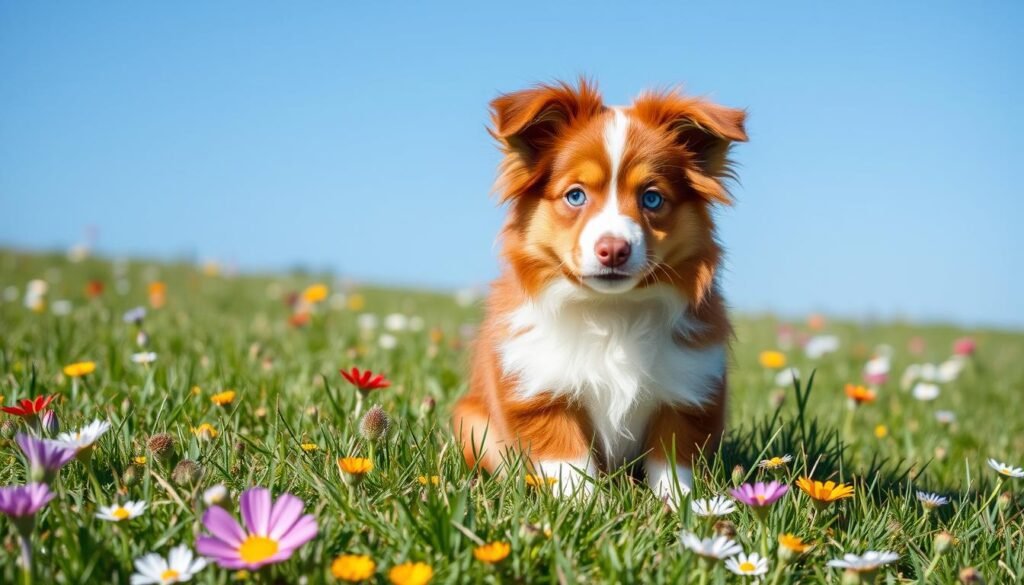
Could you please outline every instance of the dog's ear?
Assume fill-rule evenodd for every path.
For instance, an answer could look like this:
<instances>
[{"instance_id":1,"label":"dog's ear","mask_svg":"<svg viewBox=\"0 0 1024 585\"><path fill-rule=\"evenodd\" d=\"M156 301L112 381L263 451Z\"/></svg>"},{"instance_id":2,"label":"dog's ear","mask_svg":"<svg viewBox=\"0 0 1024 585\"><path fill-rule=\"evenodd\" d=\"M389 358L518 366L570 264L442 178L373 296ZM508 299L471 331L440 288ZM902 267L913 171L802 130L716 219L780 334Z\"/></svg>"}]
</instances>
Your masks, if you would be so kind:
<instances>
[{"instance_id":1,"label":"dog's ear","mask_svg":"<svg viewBox=\"0 0 1024 585\"><path fill-rule=\"evenodd\" d=\"M525 90L504 94L494 99L490 104L492 123L490 133L499 143L506 156L502 164L498 187L502 200L507 201L523 194L539 181L543 174L543 154L567 128L599 113L604 107L596 87L585 79L581 79L575 87L564 82L540 85Z\"/></svg>"},{"instance_id":2,"label":"dog's ear","mask_svg":"<svg viewBox=\"0 0 1024 585\"><path fill-rule=\"evenodd\" d=\"M745 111L718 105L702 99L687 97L676 91L643 94L634 103L634 110L637 116L655 127L663 127L674 135L679 145L687 151L693 167L687 170L687 176L694 188L710 200L730 205L731 199L721 180L732 177L728 155L733 142L748 140L744 126L746 115Z\"/></svg>"}]
</instances>

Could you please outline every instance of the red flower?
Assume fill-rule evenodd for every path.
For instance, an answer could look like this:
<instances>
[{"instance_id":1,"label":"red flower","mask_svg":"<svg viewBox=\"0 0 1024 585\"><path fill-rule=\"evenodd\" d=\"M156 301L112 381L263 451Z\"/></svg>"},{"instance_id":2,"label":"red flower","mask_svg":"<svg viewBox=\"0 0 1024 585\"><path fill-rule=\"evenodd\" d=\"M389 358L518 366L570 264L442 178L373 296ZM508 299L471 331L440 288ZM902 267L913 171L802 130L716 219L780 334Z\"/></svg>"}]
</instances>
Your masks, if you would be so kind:
<instances>
[{"instance_id":1,"label":"red flower","mask_svg":"<svg viewBox=\"0 0 1024 585\"><path fill-rule=\"evenodd\" d=\"M375 374L369 370L361 371L354 366L350 371L340 370L341 375L351 384L355 386L362 391L367 391L380 389L389 387L390 383L383 374Z\"/></svg>"},{"instance_id":2,"label":"red flower","mask_svg":"<svg viewBox=\"0 0 1024 585\"><path fill-rule=\"evenodd\" d=\"M92 280L87 283L85 289L85 293L87 297L92 298L96 298L103 294L104 288L104 283L99 280Z\"/></svg>"},{"instance_id":3,"label":"red flower","mask_svg":"<svg viewBox=\"0 0 1024 585\"><path fill-rule=\"evenodd\" d=\"M49 396L39 396L34 399L21 399L20 406L6 407L0 407L0 410L9 414L27 418L34 417L46 410L49 405L58 395L54 394Z\"/></svg>"}]
</instances>

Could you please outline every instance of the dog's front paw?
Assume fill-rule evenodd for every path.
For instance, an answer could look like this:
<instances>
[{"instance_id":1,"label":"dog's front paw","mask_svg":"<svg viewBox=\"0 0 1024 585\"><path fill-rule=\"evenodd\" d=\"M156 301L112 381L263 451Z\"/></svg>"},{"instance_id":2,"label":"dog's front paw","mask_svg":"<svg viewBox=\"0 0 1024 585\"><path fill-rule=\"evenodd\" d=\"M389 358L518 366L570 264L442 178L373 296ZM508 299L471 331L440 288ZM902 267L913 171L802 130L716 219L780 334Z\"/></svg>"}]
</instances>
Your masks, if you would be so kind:
<instances>
[{"instance_id":1,"label":"dog's front paw","mask_svg":"<svg viewBox=\"0 0 1024 585\"><path fill-rule=\"evenodd\" d=\"M654 460L649 458L645 462L645 466L648 484L657 496L664 501L671 509L676 510L681 498L687 496L692 488L692 473L689 467L681 465L672 465L665 461Z\"/></svg>"}]
</instances>

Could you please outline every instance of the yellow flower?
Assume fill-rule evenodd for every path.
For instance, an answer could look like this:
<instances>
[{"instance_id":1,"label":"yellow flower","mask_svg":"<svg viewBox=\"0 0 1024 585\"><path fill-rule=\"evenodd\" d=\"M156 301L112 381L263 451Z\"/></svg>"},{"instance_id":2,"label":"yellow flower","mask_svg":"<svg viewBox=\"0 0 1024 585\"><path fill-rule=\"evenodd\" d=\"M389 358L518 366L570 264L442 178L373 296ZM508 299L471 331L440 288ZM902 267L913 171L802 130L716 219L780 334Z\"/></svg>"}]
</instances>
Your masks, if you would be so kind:
<instances>
[{"instance_id":1,"label":"yellow flower","mask_svg":"<svg viewBox=\"0 0 1024 585\"><path fill-rule=\"evenodd\" d=\"M211 401L218 406L226 406L232 403L236 396L236 392L233 390L226 390L211 396Z\"/></svg>"},{"instance_id":2,"label":"yellow flower","mask_svg":"<svg viewBox=\"0 0 1024 585\"><path fill-rule=\"evenodd\" d=\"M373 560L368 555L340 555L333 562L331 566L332 575L336 578L344 581L353 582L359 582L369 579L373 576L376 566Z\"/></svg>"},{"instance_id":3,"label":"yellow flower","mask_svg":"<svg viewBox=\"0 0 1024 585\"><path fill-rule=\"evenodd\" d=\"M361 294L355 293L348 297L347 304L349 310L356 311L362 310L365 306L365 299Z\"/></svg>"},{"instance_id":4,"label":"yellow flower","mask_svg":"<svg viewBox=\"0 0 1024 585\"><path fill-rule=\"evenodd\" d=\"M367 458L355 457L344 457L337 460L337 464L342 474L342 479L350 485L354 485L360 482L373 468L373 461Z\"/></svg>"},{"instance_id":5,"label":"yellow flower","mask_svg":"<svg viewBox=\"0 0 1024 585\"><path fill-rule=\"evenodd\" d=\"M81 377L94 372L96 368L95 362L89 361L80 362L69 364L63 368L63 372L66 376L74 378Z\"/></svg>"},{"instance_id":6,"label":"yellow flower","mask_svg":"<svg viewBox=\"0 0 1024 585\"><path fill-rule=\"evenodd\" d=\"M764 351L759 354L759 361L761 366L768 369L779 369L785 367L787 362L785 354L781 352L772 350L773 351Z\"/></svg>"},{"instance_id":7,"label":"yellow flower","mask_svg":"<svg viewBox=\"0 0 1024 585\"><path fill-rule=\"evenodd\" d=\"M231 578L235 581L245 581L249 579L250 575L249 571L245 570L244 568L233 573Z\"/></svg>"},{"instance_id":8,"label":"yellow flower","mask_svg":"<svg viewBox=\"0 0 1024 585\"><path fill-rule=\"evenodd\" d=\"M205 440L209 440L217 437L219 433L213 425L209 423L203 423L196 427L192 427L192 432L199 438Z\"/></svg>"},{"instance_id":9,"label":"yellow flower","mask_svg":"<svg viewBox=\"0 0 1024 585\"><path fill-rule=\"evenodd\" d=\"M195 385L191 387L191 391L192 395L196 396L200 395L202 391L200 386L196 385Z\"/></svg>"},{"instance_id":10,"label":"yellow flower","mask_svg":"<svg viewBox=\"0 0 1024 585\"><path fill-rule=\"evenodd\" d=\"M323 284L319 283L307 287L302 293L302 298L308 303L319 303L326 299L328 294L328 287Z\"/></svg>"},{"instance_id":11,"label":"yellow flower","mask_svg":"<svg viewBox=\"0 0 1024 585\"><path fill-rule=\"evenodd\" d=\"M557 478L531 474L527 474L525 477L525 483L529 486L538 488L544 486L544 485L551 486L558 482Z\"/></svg>"},{"instance_id":12,"label":"yellow flower","mask_svg":"<svg viewBox=\"0 0 1024 585\"><path fill-rule=\"evenodd\" d=\"M391 583L395 585L425 585L430 582L433 576L433 570L429 565L419 562L407 562L394 567L389 571L388 576Z\"/></svg>"},{"instance_id":13,"label":"yellow flower","mask_svg":"<svg viewBox=\"0 0 1024 585\"><path fill-rule=\"evenodd\" d=\"M436 475L428 476L422 475L417 478L417 480L421 485L425 486L429 484L435 486L440 485L440 476Z\"/></svg>"},{"instance_id":14,"label":"yellow flower","mask_svg":"<svg viewBox=\"0 0 1024 585\"><path fill-rule=\"evenodd\" d=\"M788 454L781 456L775 456L768 459L761 460L758 464L760 468L768 470L777 470L785 467L792 460L792 456Z\"/></svg>"},{"instance_id":15,"label":"yellow flower","mask_svg":"<svg viewBox=\"0 0 1024 585\"><path fill-rule=\"evenodd\" d=\"M486 544L476 547L473 552L475 558L480 561L485 563L492 564L500 562L509 555L511 548L509 543L499 541Z\"/></svg>"},{"instance_id":16,"label":"yellow flower","mask_svg":"<svg viewBox=\"0 0 1024 585\"><path fill-rule=\"evenodd\" d=\"M790 533L779 534L778 538L779 546L793 553L800 554L806 552L813 546L804 542L802 538Z\"/></svg>"},{"instance_id":17,"label":"yellow flower","mask_svg":"<svg viewBox=\"0 0 1024 585\"><path fill-rule=\"evenodd\" d=\"M147 457L145 456L136 456L133 460L136 465L145 465L147 462Z\"/></svg>"},{"instance_id":18,"label":"yellow flower","mask_svg":"<svg viewBox=\"0 0 1024 585\"><path fill-rule=\"evenodd\" d=\"M853 497L854 493L854 487L841 483L837 483L833 481L828 481L824 483L805 477L801 477L796 482L797 486L815 501L816 504L823 507L837 500Z\"/></svg>"},{"instance_id":19,"label":"yellow flower","mask_svg":"<svg viewBox=\"0 0 1024 585\"><path fill-rule=\"evenodd\" d=\"M303 451L306 452L316 451L319 448L317 444L313 443L307 443L302 443L300 446Z\"/></svg>"},{"instance_id":20,"label":"yellow flower","mask_svg":"<svg viewBox=\"0 0 1024 585\"><path fill-rule=\"evenodd\" d=\"M880 424L875 427L874 432L876 438L880 439L885 438L888 434L888 429L886 425Z\"/></svg>"}]
</instances>

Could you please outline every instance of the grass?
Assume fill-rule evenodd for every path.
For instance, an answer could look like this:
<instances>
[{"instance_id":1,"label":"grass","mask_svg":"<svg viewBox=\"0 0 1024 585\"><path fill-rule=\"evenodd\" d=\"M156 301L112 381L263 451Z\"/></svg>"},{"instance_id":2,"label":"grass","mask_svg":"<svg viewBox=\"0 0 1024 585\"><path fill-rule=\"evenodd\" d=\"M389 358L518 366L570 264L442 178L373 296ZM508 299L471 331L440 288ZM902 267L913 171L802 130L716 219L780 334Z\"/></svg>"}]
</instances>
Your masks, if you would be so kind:
<instances>
[{"instance_id":1,"label":"grass","mask_svg":"<svg viewBox=\"0 0 1024 585\"><path fill-rule=\"evenodd\" d=\"M464 390L468 343L480 307L459 305L451 295L336 284L326 276L304 274L228 277L185 264L85 262L0 251L0 288L15 286L19 298L0 303L0 392L6 405L20 398L53 393L61 430L73 430L97 417L112 422L88 465L72 461L52 486L58 495L37 518L32 575L38 583L129 582L134 558L184 542L194 548L207 487L224 483L235 501L242 490L257 485L298 495L319 521L319 535L284 563L245 575L210 565L196 576L195 583L332 581L330 563L340 553L368 554L376 563L375 580L386 582L389 568L409 560L431 565L435 583L497 582L743 582L719 564L707 565L680 544L681 529L707 535L717 528L684 505L674 512L652 496L643 483L623 471L597 478L593 496L562 500L525 484L521 464L507 477L485 477L466 467L452 441L447 416L453 399ZM1024 418L1016 409L1024 384L1024 334L971 330L979 349L957 380L944 384L937 400L922 403L900 387L899 375L909 363L943 361L963 331L948 327L887 323L829 323L827 329L843 341L838 352L813 361L796 348L786 351L788 361L805 375L794 387L776 388L775 373L758 365L761 350L777 349L776 320L768 317L739 317L730 368L730 431L719 453L709 453L697 467L693 499L723 493L736 482L768 477L755 464L766 456L790 454L795 458L778 478L789 483L803 475L852 483L856 495L819 511L795 486L761 523L744 505L718 525L748 550L769 557L768 583L839 583L843 574L825 563L848 552L894 550L901 558L878 573L879 582L954 583L964 567L974 567L992 584L1024 580L1020 479L1002 478L984 463L988 457L1024 464ZM370 454L354 413L356 394L337 371L352 366L386 372L393 385L368 396L391 416L391 433L373 449L374 469L357 486L341 482L335 458ZM843 386L860 380L863 364L882 343L893 348L893 374L872 403L848 410ZM123 311L148 302L147 284L166 282L166 306L150 310L143 324L157 358L151 366L133 363L137 329L121 320ZM336 295L318 304L306 326L292 327L285 294L325 281ZM11 436L16 419L7 415L0 446L0 485L26 483L27 471ZM0 582L13 584L24 577L17 563L18 542L12 522L0 520ZM129 521L109 524L94 517L98 507L128 499L149 502L145 515ZM776 536L784 531L800 535L815 548L785 566L776 559ZM48 281L47 307L38 313L23 306L24 286L33 277ZM510 556L493 565L474 559L473 547L493 540L511 544ZM175 437L174 461L159 463L145 447L157 432ZM175 481L171 470L181 458L196 461L203 471L197 482ZM949 496L951 503L928 514L915 497L916 489ZM65 364L94 360L96 372L72 381L61 372ZM406 314L416 330L385 331L385 315ZM238 393L226 407L213 404L210 396L228 388ZM191 431L202 423L213 424L218 436L206 441ZM90 279L104 282L103 294L90 300L83 291ZM946 530L954 542L942 555L935 548L935 536ZM956 422L943 425L934 416L937 409L955 412ZM906 349L915 336L926 345L920 356ZM376 328L368 329L364 314L378 315ZM440 485L417 481L436 474Z\"/></svg>"}]
</instances>

